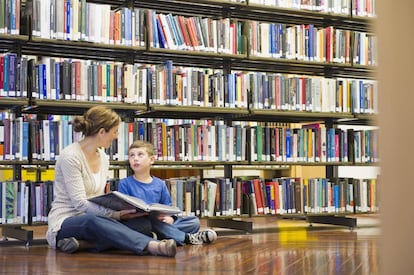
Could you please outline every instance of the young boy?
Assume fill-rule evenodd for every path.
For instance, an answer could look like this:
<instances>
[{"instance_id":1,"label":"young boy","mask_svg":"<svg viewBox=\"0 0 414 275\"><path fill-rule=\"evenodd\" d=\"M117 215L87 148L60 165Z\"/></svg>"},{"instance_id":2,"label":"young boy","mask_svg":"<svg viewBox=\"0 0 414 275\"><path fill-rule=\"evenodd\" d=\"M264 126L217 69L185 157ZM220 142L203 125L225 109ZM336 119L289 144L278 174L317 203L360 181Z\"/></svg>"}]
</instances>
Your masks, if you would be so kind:
<instances>
[{"instance_id":1,"label":"young boy","mask_svg":"<svg viewBox=\"0 0 414 275\"><path fill-rule=\"evenodd\" d=\"M150 174L151 165L154 163L155 158L154 151L154 147L151 143L141 140L137 140L130 145L129 150L129 164L134 174L125 178L120 180L118 190L123 193L140 198L147 203L160 203L168 205L172 205L170 194L164 181ZM197 216L191 216L181 217L159 214L150 216L152 223L153 230L160 239L174 239L178 245L191 244L201 244L214 242L217 238L217 234L214 230L208 229L203 231L199 231L200 227L200 222Z\"/></svg>"}]
</instances>

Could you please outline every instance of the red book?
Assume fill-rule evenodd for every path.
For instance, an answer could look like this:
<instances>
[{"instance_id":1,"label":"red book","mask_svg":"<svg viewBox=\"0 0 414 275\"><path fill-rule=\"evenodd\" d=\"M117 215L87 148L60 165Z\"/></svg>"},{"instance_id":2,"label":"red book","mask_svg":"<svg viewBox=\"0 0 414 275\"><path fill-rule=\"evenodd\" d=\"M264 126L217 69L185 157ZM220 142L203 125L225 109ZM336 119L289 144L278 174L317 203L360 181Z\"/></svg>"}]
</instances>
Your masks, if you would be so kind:
<instances>
[{"instance_id":1,"label":"red book","mask_svg":"<svg viewBox=\"0 0 414 275\"><path fill-rule=\"evenodd\" d=\"M237 52L237 31L236 24L234 23L230 23L230 41L232 41L232 45L230 45L230 53L232 54L236 54Z\"/></svg>"},{"instance_id":2,"label":"red book","mask_svg":"<svg viewBox=\"0 0 414 275\"><path fill-rule=\"evenodd\" d=\"M181 29L183 35L184 41L188 49L194 50L190 41L190 37L187 29L185 23L185 18L182 16L177 16L178 22Z\"/></svg>"},{"instance_id":3,"label":"red book","mask_svg":"<svg viewBox=\"0 0 414 275\"><path fill-rule=\"evenodd\" d=\"M236 195L235 208L236 212L235 213L236 215L240 215L241 214L242 202L242 183L240 179L234 179L232 180L236 180Z\"/></svg>"},{"instance_id":4,"label":"red book","mask_svg":"<svg viewBox=\"0 0 414 275\"><path fill-rule=\"evenodd\" d=\"M195 28L194 23L192 19L193 18L186 18L186 22L187 28L189 35L191 43L194 49L194 50L198 49L199 44Z\"/></svg>"},{"instance_id":5,"label":"red book","mask_svg":"<svg viewBox=\"0 0 414 275\"><path fill-rule=\"evenodd\" d=\"M80 100L81 98L81 66L82 68L81 63L80 61L73 61L73 63L72 67L74 71L74 88L76 99L76 100Z\"/></svg>"},{"instance_id":6,"label":"red book","mask_svg":"<svg viewBox=\"0 0 414 275\"><path fill-rule=\"evenodd\" d=\"M263 190L261 187L261 180L259 179L253 179L253 184L256 201L257 209L257 213L260 214L264 214L265 212L264 208L265 210L264 197Z\"/></svg>"}]
</instances>

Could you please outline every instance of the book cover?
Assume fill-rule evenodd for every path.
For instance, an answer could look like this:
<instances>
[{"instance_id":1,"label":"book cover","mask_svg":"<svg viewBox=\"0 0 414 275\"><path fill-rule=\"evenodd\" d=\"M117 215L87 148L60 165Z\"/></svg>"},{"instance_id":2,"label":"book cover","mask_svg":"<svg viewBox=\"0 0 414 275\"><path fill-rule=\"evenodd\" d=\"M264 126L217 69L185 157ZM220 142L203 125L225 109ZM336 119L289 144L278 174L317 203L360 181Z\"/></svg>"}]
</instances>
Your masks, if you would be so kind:
<instances>
[{"instance_id":1,"label":"book cover","mask_svg":"<svg viewBox=\"0 0 414 275\"><path fill-rule=\"evenodd\" d=\"M90 198L89 201L113 210L118 211L130 209L135 209L141 212L157 212L167 214L177 214L182 213L180 209L176 207L157 203L147 204L141 199L124 194L117 191L113 191L102 195Z\"/></svg>"}]
</instances>

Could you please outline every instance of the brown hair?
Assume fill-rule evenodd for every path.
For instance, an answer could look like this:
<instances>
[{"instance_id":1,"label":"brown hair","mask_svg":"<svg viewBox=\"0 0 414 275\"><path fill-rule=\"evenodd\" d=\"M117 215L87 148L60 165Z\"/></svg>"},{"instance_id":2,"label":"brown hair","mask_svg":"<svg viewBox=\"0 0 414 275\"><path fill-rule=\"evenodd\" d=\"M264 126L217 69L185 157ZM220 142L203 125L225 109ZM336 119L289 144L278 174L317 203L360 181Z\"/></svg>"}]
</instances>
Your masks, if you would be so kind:
<instances>
[{"instance_id":1,"label":"brown hair","mask_svg":"<svg viewBox=\"0 0 414 275\"><path fill-rule=\"evenodd\" d=\"M76 116L73 121L73 128L75 132L82 132L85 137L89 136L93 136L98 133L101 128L104 128L107 133L112 127L118 126L121 120L119 116L116 112L109 108L102 106L94 106L86 111L83 116Z\"/></svg>"},{"instance_id":2,"label":"brown hair","mask_svg":"<svg viewBox=\"0 0 414 275\"><path fill-rule=\"evenodd\" d=\"M138 148L144 148L147 153L149 156L153 156L155 153L155 149L153 144L149 142L142 140L135 140L129 147L129 152L131 149Z\"/></svg>"}]
</instances>

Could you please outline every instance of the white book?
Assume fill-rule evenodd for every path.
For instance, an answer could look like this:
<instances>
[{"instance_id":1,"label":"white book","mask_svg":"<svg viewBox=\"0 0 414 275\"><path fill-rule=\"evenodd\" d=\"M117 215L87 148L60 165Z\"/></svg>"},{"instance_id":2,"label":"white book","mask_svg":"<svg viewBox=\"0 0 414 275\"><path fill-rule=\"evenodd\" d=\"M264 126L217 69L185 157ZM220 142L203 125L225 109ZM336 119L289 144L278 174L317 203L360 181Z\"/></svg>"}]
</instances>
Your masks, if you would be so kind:
<instances>
[{"instance_id":1,"label":"white book","mask_svg":"<svg viewBox=\"0 0 414 275\"><path fill-rule=\"evenodd\" d=\"M71 29L72 33L71 38L72 40L77 41L80 39L79 20L79 9L80 5L79 0L71 0L72 4L72 16L71 23L72 27Z\"/></svg>"},{"instance_id":2,"label":"white book","mask_svg":"<svg viewBox=\"0 0 414 275\"><path fill-rule=\"evenodd\" d=\"M210 161L217 161L216 148L216 126L214 125L209 125L208 128L208 156Z\"/></svg>"},{"instance_id":3,"label":"white book","mask_svg":"<svg viewBox=\"0 0 414 275\"><path fill-rule=\"evenodd\" d=\"M227 126L226 129L228 141L227 146L228 144L227 152L228 150L228 161L235 161L235 156L234 141L236 137L235 138L234 132L235 128L231 126Z\"/></svg>"},{"instance_id":4,"label":"white book","mask_svg":"<svg viewBox=\"0 0 414 275\"><path fill-rule=\"evenodd\" d=\"M214 182L209 180L205 180L203 184L207 185L207 211L206 215L207 217L211 217L215 215L215 201L217 189L217 183ZM218 213L218 216L220 216L220 213ZM216 215L217 217L217 212Z\"/></svg>"},{"instance_id":5,"label":"white book","mask_svg":"<svg viewBox=\"0 0 414 275\"><path fill-rule=\"evenodd\" d=\"M256 129L253 125L253 127L250 127L250 143L251 149L250 147L251 155L251 160L253 161L257 161L258 159L257 151L256 146L257 146L256 137Z\"/></svg>"},{"instance_id":6,"label":"white book","mask_svg":"<svg viewBox=\"0 0 414 275\"><path fill-rule=\"evenodd\" d=\"M50 0L41 0L40 3L40 18L37 19L40 20L40 37L45 38L50 38L50 13L51 15L50 7L51 3Z\"/></svg>"},{"instance_id":7,"label":"white book","mask_svg":"<svg viewBox=\"0 0 414 275\"><path fill-rule=\"evenodd\" d=\"M127 128L127 125L124 123L126 122L121 121L119 125L119 130L118 132L117 145L118 143L116 155L114 156L114 160L117 160L122 161L126 160L125 149L125 145L127 145L125 141L127 140L125 134L125 128Z\"/></svg>"},{"instance_id":8,"label":"white book","mask_svg":"<svg viewBox=\"0 0 414 275\"><path fill-rule=\"evenodd\" d=\"M29 220L29 186L26 185L26 182L22 181L21 183L20 181L21 187L21 206L20 208L21 210L22 224L28 224Z\"/></svg>"},{"instance_id":9,"label":"white book","mask_svg":"<svg viewBox=\"0 0 414 275\"><path fill-rule=\"evenodd\" d=\"M147 94L147 71L144 67L143 69L141 69L142 78L141 79L142 82L141 83L142 90L141 91L138 103L146 104Z\"/></svg>"},{"instance_id":10,"label":"white book","mask_svg":"<svg viewBox=\"0 0 414 275\"><path fill-rule=\"evenodd\" d=\"M108 44L110 43L110 38L109 40L110 34L110 22L111 12L110 5L101 5L101 15L102 19L101 30L101 34L100 39L101 43Z\"/></svg>"},{"instance_id":11,"label":"white book","mask_svg":"<svg viewBox=\"0 0 414 275\"><path fill-rule=\"evenodd\" d=\"M133 65L129 64L126 64L124 67L124 85L126 85L122 88L126 89L126 98L124 99L126 103L133 103L134 99L134 95L133 74Z\"/></svg>"},{"instance_id":12,"label":"white book","mask_svg":"<svg viewBox=\"0 0 414 275\"><path fill-rule=\"evenodd\" d=\"M55 8L54 12L55 18L55 32L54 36L58 39L64 39L64 9L65 11L64 5L64 1L66 0L55 0Z\"/></svg>"},{"instance_id":13,"label":"white book","mask_svg":"<svg viewBox=\"0 0 414 275\"><path fill-rule=\"evenodd\" d=\"M99 196L93 197L88 199L89 201L94 203L116 211L126 210L131 209L135 209L139 212L146 213L153 212L157 212L167 214L180 214L182 211L177 207L158 203L154 203L148 204L144 201L136 197L131 196L117 191L113 191Z\"/></svg>"},{"instance_id":14,"label":"white book","mask_svg":"<svg viewBox=\"0 0 414 275\"><path fill-rule=\"evenodd\" d=\"M35 188L35 214L32 218L34 222L41 222L42 220L42 205L41 201L43 197L43 194L42 189L40 185L36 185Z\"/></svg>"},{"instance_id":15,"label":"white book","mask_svg":"<svg viewBox=\"0 0 414 275\"><path fill-rule=\"evenodd\" d=\"M42 159L45 160L51 160L51 153L50 149L51 145L50 140L50 121L46 119L47 120L42 120L43 144L43 152Z\"/></svg>"},{"instance_id":16,"label":"white book","mask_svg":"<svg viewBox=\"0 0 414 275\"><path fill-rule=\"evenodd\" d=\"M15 128L20 132L15 135L19 138L13 142L17 142L17 144L19 149L17 151L15 155L15 159L18 160L22 160L23 145L24 146L28 146L27 144L23 144L23 117L17 117L14 123L16 123L17 127Z\"/></svg>"},{"instance_id":17,"label":"white book","mask_svg":"<svg viewBox=\"0 0 414 275\"><path fill-rule=\"evenodd\" d=\"M321 148L321 152L320 161L322 162L326 162L328 161L327 156L327 148L328 150L327 141L327 132L325 127L321 127L320 130L321 140L320 144Z\"/></svg>"},{"instance_id":18,"label":"white book","mask_svg":"<svg viewBox=\"0 0 414 275\"><path fill-rule=\"evenodd\" d=\"M4 224L5 222L6 224L6 182L0 182L1 193L1 197L0 201L1 203L0 207L1 215L0 223Z\"/></svg>"}]
</instances>

